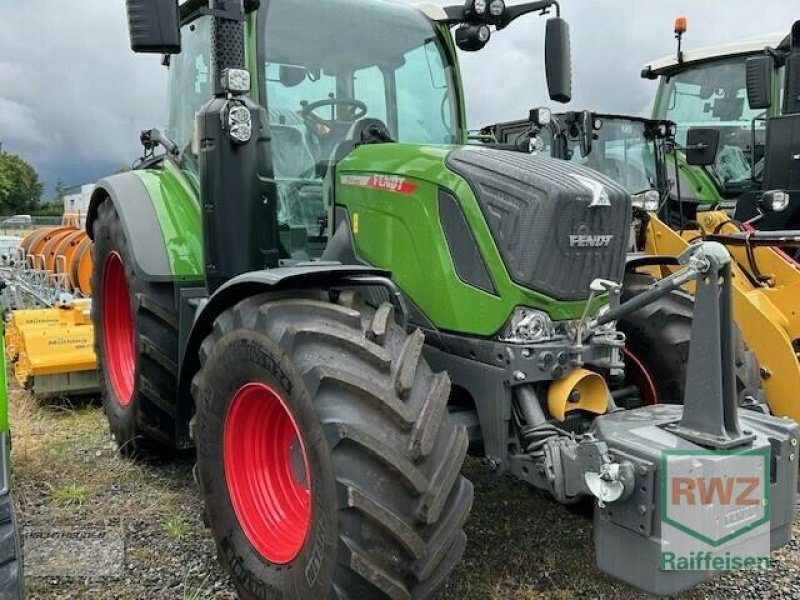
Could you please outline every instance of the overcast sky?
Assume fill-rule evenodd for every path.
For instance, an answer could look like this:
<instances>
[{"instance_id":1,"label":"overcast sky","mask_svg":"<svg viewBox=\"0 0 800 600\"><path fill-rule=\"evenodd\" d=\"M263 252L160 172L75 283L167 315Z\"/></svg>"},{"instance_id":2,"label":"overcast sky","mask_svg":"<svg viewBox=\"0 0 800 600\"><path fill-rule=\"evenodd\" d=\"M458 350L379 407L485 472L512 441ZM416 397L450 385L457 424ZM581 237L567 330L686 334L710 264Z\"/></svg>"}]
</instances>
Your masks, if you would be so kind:
<instances>
[{"instance_id":1,"label":"overcast sky","mask_svg":"<svg viewBox=\"0 0 800 600\"><path fill-rule=\"evenodd\" d=\"M59 176L69 185L94 181L132 161L139 153L138 132L164 122L166 72L156 56L130 53L123 0L0 0L0 141L6 151L18 153L34 165L48 186L47 196ZM642 64L675 51L671 20L680 13L690 18L685 47L689 49L775 32L788 32L794 19L800 19L798 0L561 0L562 14L571 25L574 87L572 108L647 115L656 83L639 79ZM501 120L523 118L533 106L549 105L543 71L544 20L530 15L495 35L483 52L462 57L471 127Z\"/></svg>"}]
</instances>

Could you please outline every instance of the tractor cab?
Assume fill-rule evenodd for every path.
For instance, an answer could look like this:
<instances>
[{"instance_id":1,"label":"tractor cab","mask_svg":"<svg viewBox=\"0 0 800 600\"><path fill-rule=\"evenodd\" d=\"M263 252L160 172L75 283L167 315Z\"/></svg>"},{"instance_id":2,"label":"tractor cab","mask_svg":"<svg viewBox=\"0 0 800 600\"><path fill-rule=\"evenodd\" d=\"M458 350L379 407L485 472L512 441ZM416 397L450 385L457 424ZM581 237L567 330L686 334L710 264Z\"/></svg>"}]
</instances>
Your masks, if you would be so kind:
<instances>
[{"instance_id":1,"label":"tractor cab","mask_svg":"<svg viewBox=\"0 0 800 600\"><path fill-rule=\"evenodd\" d=\"M486 16L465 17L463 6L446 9L427 4L416 7L366 0L342 0L334 2L313 0L271 0L249 16L253 26L246 59L252 80L252 97L260 103L262 127L270 139L269 157L263 157L264 175L275 183L280 258L306 260L322 255L332 228L332 174L336 164L359 144L395 142L406 144L454 145L465 141L465 119L457 72L455 46L450 27L457 27L457 44L472 51L482 49L490 38L488 23L505 26L524 13L546 9L552 2L536 2L506 10L505 3L482 4ZM213 18L205 2L190 0L181 5L181 53L170 56L170 114L167 136L177 144L185 169L197 174L199 150L194 143L195 115L213 92L211 47L207 43ZM565 75L556 73L553 77L569 81ZM569 46L555 41L561 51ZM568 95L562 88L554 93Z\"/></svg>"},{"instance_id":2,"label":"tractor cab","mask_svg":"<svg viewBox=\"0 0 800 600\"><path fill-rule=\"evenodd\" d=\"M329 207L323 196L323 183L334 163L352 147L359 126L370 141L452 144L461 140L459 98L453 84L454 68L441 31L420 11L404 6L360 0L321 3L316 0L274 0L251 17L258 24L247 60L254 82L253 96L261 105L262 128L270 138L271 173L264 173L274 181L277 194L277 211L281 258L319 258L328 238ZM197 1L183 4L182 52L170 58L170 116L167 134L182 150L182 163L186 170L197 172L197 149L193 145L195 114L212 94L210 27L213 17ZM359 35L330 35L331 31L347 32L359 28Z\"/></svg>"}]
</instances>

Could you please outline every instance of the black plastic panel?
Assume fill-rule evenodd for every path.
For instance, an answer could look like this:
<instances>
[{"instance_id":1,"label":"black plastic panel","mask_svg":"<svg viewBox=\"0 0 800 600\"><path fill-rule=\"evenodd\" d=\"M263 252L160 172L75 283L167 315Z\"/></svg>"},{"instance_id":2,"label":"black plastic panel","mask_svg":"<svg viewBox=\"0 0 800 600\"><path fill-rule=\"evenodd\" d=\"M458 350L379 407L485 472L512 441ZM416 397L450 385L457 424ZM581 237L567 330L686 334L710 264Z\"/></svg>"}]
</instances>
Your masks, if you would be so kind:
<instances>
[{"instance_id":1,"label":"black plastic panel","mask_svg":"<svg viewBox=\"0 0 800 600\"><path fill-rule=\"evenodd\" d=\"M545 157L478 147L466 147L451 152L446 161L448 167L466 180L474 192L512 280L518 284L560 300L579 300L588 297L590 282L597 277L620 281L623 274L631 216L630 196L625 189L598 172L564 161ZM586 182L602 183L608 202L608 206L591 206L593 194Z\"/></svg>"},{"instance_id":2,"label":"black plastic panel","mask_svg":"<svg viewBox=\"0 0 800 600\"><path fill-rule=\"evenodd\" d=\"M496 291L487 268L465 216L455 197L450 193L444 190L439 191L439 216L458 277L464 282L489 293L496 295Z\"/></svg>"}]
</instances>

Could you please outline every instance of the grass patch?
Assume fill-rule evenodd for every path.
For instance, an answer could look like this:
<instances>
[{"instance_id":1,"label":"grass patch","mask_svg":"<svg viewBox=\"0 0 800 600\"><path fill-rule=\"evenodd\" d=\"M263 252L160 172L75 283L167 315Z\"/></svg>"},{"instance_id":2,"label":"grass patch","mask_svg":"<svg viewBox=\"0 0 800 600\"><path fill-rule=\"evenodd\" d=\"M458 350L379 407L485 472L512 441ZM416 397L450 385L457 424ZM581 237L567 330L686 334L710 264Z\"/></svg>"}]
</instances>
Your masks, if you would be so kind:
<instances>
[{"instance_id":1,"label":"grass patch","mask_svg":"<svg viewBox=\"0 0 800 600\"><path fill-rule=\"evenodd\" d=\"M67 485L51 488L50 497L52 501L67 506L81 506L90 494L87 485L77 484L71 484Z\"/></svg>"},{"instance_id":2,"label":"grass patch","mask_svg":"<svg viewBox=\"0 0 800 600\"><path fill-rule=\"evenodd\" d=\"M187 582L185 578L184 585L183 600L199 600L207 595L208 589L207 591L206 585L209 576L207 574L206 576L197 588L187 589Z\"/></svg>"},{"instance_id":3,"label":"grass patch","mask_svg":"<svg viewBox=\"0 0 800 600\"><path fill-rule=\"evenodd\" d=\"M179 540L184 538L189 535L191 528L182 518L170 518L165 521L162 530L167 537L174 540Z\"/></svg>"}]
</instances>

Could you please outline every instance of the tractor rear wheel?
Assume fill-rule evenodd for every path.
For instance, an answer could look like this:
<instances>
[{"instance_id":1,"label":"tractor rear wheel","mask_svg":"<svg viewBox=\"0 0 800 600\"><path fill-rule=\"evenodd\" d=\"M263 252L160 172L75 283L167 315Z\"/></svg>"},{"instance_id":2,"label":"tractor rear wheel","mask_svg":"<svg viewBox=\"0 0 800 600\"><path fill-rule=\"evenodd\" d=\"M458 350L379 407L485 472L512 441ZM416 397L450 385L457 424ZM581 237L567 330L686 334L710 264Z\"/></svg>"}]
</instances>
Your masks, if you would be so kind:
<instances>
[{"instance_id":1,"label":"tractor rear wheel","mask_svg":"<svg viewBox=\"0 0 800 600\"><path fill-rule=\"evenodd\" d=\"M691 335L694 298L687 293L676 291L620 320L618 327L627 336L626 347L624 351L627 378L639 388L640 399L643 404L669 403L681 404L684 397ZM734 352L736 367L736 385L740 406L762 410L765 404L758 362L755 356L745 345L737 327L734 327ZM626 276L622 300L626 301L646 290L655 280L647 275L635 273Z\"/></svg>"},{"instance_id":2,"label":"tractor rear wheel","mask_svg":"<svg viewBox=\"0 0 800 600\"><path fill-rule=\"evenodd\" d=\"M151 458L167 455L174 451L174 400L177 388L178 334L171 284L146 282L139 278L133 270L133 259L126 235L113 203L107 199L99 207L93 230L94 255L92 316L95 330L95 345L101 377L101 392L111 431L124 455Z\"/></svg>"},{"instance_id":3,"label":"tractor rear wheel","mask_svg":"<svg viewBox=\"0 0 800 600\"><path fill-rule=\"evenodd\" d=\"M316 299L277 300L262 296L246 299L219 316L200 350L201 369L194 379L192 392L197 406L192 428L197 450L197 473L209 523L221 557L242 598L331 599L426 598L436 593L463 554L466 538L462 528L472 504L472 486L460 473L468 442L466 431L449 419L446 406L451 385L446 373L433 374L421 355L424 337L419 331L409 335L395 324L391 306L359 310Z\"/></svg>"}]
</instances>

